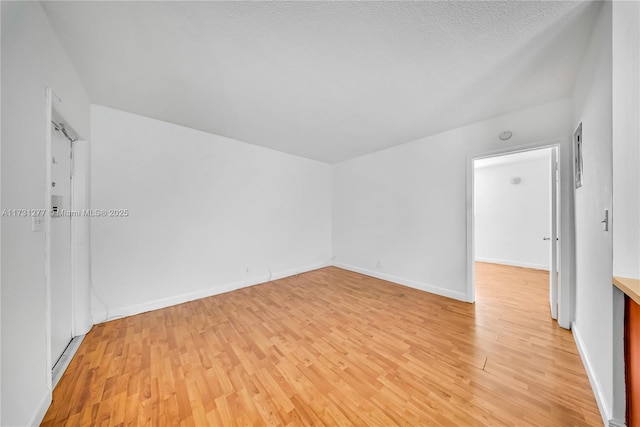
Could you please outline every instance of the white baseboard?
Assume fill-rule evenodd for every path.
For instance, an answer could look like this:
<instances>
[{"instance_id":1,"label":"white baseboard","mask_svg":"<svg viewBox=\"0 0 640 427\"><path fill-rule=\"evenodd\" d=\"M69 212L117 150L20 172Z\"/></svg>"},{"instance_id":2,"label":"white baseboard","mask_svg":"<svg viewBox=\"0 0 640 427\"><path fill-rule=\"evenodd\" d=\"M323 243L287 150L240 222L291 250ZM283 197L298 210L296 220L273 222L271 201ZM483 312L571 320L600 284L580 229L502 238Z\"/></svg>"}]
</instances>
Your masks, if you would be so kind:
<instances>
[{"instance_id":1,"label":"white baseboard","mask_svg":"<svg viewBox=\"0 0 640 427\"><path fill-rule=\"evenodd\" d=\"M330 261L322 263L272 273L269 278L265 277L256 278L224 284L209 288L143 303L124 307L109 309L108 314L106 310L92 313L93 324L102 323L111 319L126 317L191 301L212 296L259 284L315 270L331 265Z\"/></svg>"},{"instance_id":2,"label":"white baseboard","mask_svg":"<svg viewBox=\"0 0 640 427\"><path fill-rule=\"evenodd\" d=\"M581 334L579 329L574 322L571 323L571 329L580 355L587 374L596 400L603 422L603 426L609 426L612 419L612 414L599 381L596 375L589 357Z\"/></svg>"},{"instance_id":3,"label":"white baseboard","mask_svg":"<svg viewBox=\"0 0 640 427\"><path fill-rule=\"evenodd\" d=\"M54 390L59 381L71 362L73 358L80 346L80 345L84 339L85 334L74 337L67 347L58 361L57 361L52 370L52 386Z\"/></svg>"},{"instance_id":4,"label":"white baseboard","mask_svg":"<svg viewBox=\"0 0 640 427\"><path fill-rule=\"evenodd\" d=\"M52 392L48 390L38 405L35 412L30 421L26 424L29 426L38 426L41 424L52 401Z\"/></svg>"},{"instance_id":5,"label":"white baseboard","mask_svg":"<svg viewBox=\"0 0 640 427\"><path fill-rule=\"evenodd\" d=\"M431 293L465 302L468 302L467 297L465 292L455 291L403 278L351 265L334 261L333 265L340 268L391 282L409 287Z\"/></svg>"},{"instance_id":6,"label":"white baseboard","mask_svg":"<svg viewBox=\"0 0 640 427\"><path fill-rule=\"evenodd\" d=\"M509 260L499 259L480 257L476 256L475 261L495 264L499 264L511 266L527 268L539 270L543 270L548 271L549 269L548 265L540 264Z\"/></svg>"}]
</instances>

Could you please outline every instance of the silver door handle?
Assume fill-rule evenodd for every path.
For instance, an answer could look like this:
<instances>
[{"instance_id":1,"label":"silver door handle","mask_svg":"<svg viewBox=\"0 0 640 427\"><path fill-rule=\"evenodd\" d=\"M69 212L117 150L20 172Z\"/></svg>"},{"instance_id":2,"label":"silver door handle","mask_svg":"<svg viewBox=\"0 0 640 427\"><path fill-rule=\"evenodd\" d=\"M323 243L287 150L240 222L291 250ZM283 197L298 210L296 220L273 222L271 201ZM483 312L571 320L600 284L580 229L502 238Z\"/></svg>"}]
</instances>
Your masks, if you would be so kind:
<instances>
[{"instance_id":1,"label":"silver door handle","mask_svg":"<svg viewBox=\"0 0 640 427\"><path fill-rule=\"evenodd\" d=\"M551 240L550 237L543 237L542 239L546 241L549 240Z\"/></svg>"}]
</instances>

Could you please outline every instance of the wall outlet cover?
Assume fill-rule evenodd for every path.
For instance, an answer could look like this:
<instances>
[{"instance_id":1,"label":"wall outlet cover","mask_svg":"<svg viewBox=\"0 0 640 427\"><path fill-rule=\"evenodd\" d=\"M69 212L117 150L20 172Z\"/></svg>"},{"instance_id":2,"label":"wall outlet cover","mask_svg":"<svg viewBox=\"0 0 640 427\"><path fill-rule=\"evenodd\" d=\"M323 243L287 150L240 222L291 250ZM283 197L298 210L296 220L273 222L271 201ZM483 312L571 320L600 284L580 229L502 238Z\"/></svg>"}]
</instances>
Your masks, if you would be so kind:
<instances>
[{"instance_id":1,"label":"wall outlet cover","mask_svg":"<svg viewBox=\"0 0 640 427\"><path fill-rule=\"evenodd\" d=\"M42 217L32 217L31 220L32 218L31 224L32 232L38 232L43 231L44 227L44 218Z\"/></svg>"}]
</instances>

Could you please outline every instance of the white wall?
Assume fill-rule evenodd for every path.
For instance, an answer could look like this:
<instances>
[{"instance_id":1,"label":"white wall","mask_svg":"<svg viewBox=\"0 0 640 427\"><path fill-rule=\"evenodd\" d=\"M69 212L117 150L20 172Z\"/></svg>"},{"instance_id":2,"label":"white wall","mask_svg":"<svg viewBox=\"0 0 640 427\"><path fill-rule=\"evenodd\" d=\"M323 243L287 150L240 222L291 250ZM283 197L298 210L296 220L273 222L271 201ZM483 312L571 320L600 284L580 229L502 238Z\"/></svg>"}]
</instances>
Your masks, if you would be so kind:
<instances>
[{"instance_id":1,"label":"white wall","mask_svg":"<svg viewBox=\"0 0 640 427\"><path fill-rule=\"evenodd\" d=\"M612 175L612 75L611 44L611 2L605 2L598 17L574 91L574 130L581 122L583 133L583 186L575 191L576 269L576 304L573 331L592 384L604 420L610 419L613 399L612 332L613 328L612 269L612 233L603 230L604 209L611 209Z\"/></svg>"},{"instance_id":2,"label":"white wall","mask_svg":"<svg viewBox=\"0 0 640 427\"><path fill-rule=\"evenodd\" d=\"M2 291L2 245L0 244L0 321L2 318L2 301L1 297ZM2 329L0 326L0 385L2 384ZM2 150L0 148L0 210L2 207L2 184L1 175L2 177L1 168L1 157ZM0 6L0 50L1 52L2 38L2 33L1 29L2 23L2 9ZM2 387L0 386L0 425L2 421ZM0 101L0 134L1 132L1 128L2 106ZM0 216L0 242L2 241L1 235L2 225L2 216ZM2 74L1 70L2 68L0 65L0 82L2 79ZM2 90L0 84L0 100ZM0 139L1 141L1 134Z\"/></svg>"},{"instance_id":3,"label":"white wall","mask_svg":"<svg viewBox=\"0 0 640 427\"><path fill-rule=\"evenodd\" d=\"M127 218L94 218L91 225L93 286L101 300L95 299L94 320L101 321L112 316L133 314L266 281L270 277L280 277L320 267L331 261L331 167L326 164L286 154L168 123L100 106L92 106L91 195L93 209L128 209L130 213Z\"/></svg>"},{"instance_id":4,"label":"white wall","mask_svg":"<svg viewBox=\"0 0 640 427\"><path fill-rule=\"evenodd\" d=\"M612 4L612 114L613 178L613 275L640 279L640 167L640 77L640 7L640 3L631 1L617 1ZM613 418L624 419L626 409L624 359L624 336L623 332L624 312L624 296L614 288L613 351L613 359L614 371L613 375L614 389Z\"/></svg>"},{"instance_id":5,"label":"white wall","mask_svg":"<svg viewBox=\"0 0 640 427\"><path fill-rule=\"evenodd\" d=\"M533 158L520 159L523 154L505 156L516 159L499 165L478 166L483 160L476 161L474 185L475 209L475 260L545 270L549 270L549 259L550 243L543 240L544 236L550 236L550 152L547 148ZM510 180L517 176L521 182L514 185Z\"/></svg>"},{"instance_id":6,"label":"white wall","mask_svg":"<svg viewBox=\"0 0 640 427\"><path fill-rule=\"evenodd\" d=\"M462 300L467 300L467 206L472 205L467 199L468 172L470 174L470 158L512 148L534 145L557 138L564 138L563 150L567 151L566 136L570 133L571 107L569 100L564 100L516 112L487 121L474 124L334 165L333 200L333 251L337 265ZM514 136L508 141L498 140L498 134L506 129L513 130ZM566 152L560 152L566 170L570 164ZM568 281L570 272L568 267L565 272ZM563 221L567 221L569 215L565 212ZM564 232L569 234L569 227L565 227ZM571 240L567 238L562 241L567 244Z\"/></svg>"},{"instance_id":7,"label":"white wall","mask_svg":"<svg viewBox=\"0 0 640 427\"><path fill-rule=\"evenodd\" d=\"M613 116L613 207L614 211L613 244L613 275L640 279L640 113L640 25L640 2L628 1L618 1L613 4Z\"/></svg>"},{"instance_id":8,"label":"white wall","mask_svg":"<svg viewBox=\"0 0 640 427\"><path fill-rule=\"evenodd\" d=\"M45 87L51 87L62 100L56 104L56 108L81 136L89 136L89 101L72 65L68 60L38 2L2 2L2 169L2 209L45 209L46 128ZM52 398L48 383L51 375L47 361L45 276L44 272L45 232L31 232L31 218L4 217L2 221L2 307L1 311L2 367L2 414L1 425L24 425L39 422Z\"/></svg>"}]
</instances>

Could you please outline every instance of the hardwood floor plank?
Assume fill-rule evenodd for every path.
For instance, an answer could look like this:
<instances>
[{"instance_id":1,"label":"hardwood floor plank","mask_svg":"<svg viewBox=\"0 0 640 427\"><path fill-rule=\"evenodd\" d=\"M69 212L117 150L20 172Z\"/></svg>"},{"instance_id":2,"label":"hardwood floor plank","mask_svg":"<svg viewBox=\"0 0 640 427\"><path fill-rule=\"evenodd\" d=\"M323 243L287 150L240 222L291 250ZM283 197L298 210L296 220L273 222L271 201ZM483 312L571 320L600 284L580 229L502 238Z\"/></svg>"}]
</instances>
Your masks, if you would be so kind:
<instances>
[{"instance_id":1,"label":"hardwood floor plank","mask_svg":"<svg viewBox=\"0 0 640 427\"><path fill-rule=\"evenodd\" d=\"M477 303L468 304L332 267L94 326L85 339L54 392L53 401L41 425L179 426L418 425L515 425L520 426L601 425L601 419L572 336L549 318L547 272L481 263L476 266Z\"/></svg>"}]
</instances>

